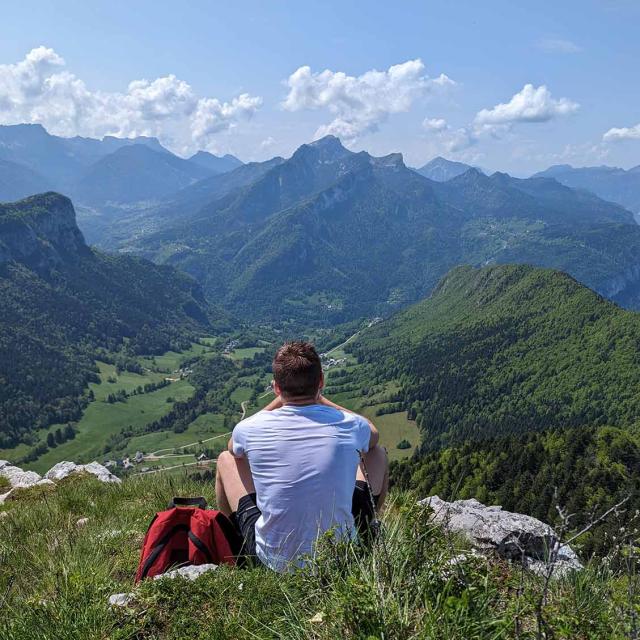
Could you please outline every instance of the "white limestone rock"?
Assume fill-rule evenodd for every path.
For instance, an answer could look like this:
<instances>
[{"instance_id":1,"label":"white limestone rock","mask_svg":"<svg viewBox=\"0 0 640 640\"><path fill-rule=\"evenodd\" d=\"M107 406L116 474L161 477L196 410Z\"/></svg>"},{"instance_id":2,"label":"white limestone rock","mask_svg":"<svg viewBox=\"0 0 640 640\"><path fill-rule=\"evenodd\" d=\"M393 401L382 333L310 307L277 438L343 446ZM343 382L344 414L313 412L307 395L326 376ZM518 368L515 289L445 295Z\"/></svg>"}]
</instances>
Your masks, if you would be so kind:
<instances>
[{"instance_id":1,"label":"white limestone rock","mask_svg":"<svg viewBox=\"0 0 640 640\"><path fill-rule=\"evenodd\" d=\"M500 556L507 559L522 562L524 566L541 575L549 572L551 566L547 559L554 554L553 575L560 577L573 570L581 569L582 565L574 551L566 545L558 547L559 543L557 536L550 526L531 516L504 511L500 506L486 506L475 499L447 502L436 496L432 496L419 502L432 508L433 512L433 520L443 525L447 530L464 535L474 547L482 551L494 551Z\"/></svg>"},{"instance_id":2,"label":"white limestone rock","mask_svg":"<svg viewBox=\"0 0 640 640\"><path fill-rule=\"evenodd\" d=\"M133 601L135 597L133 593L120 593L111 595L108 600L109 605L113 607L125 607L129 605Z\"/></svg>"},{"instance_id":3,"label":"white limestone rock","mask_svg":"<svg viewBox=\"0 0 640 640\"><path fill-rule=\"evenodd\" d=\"M13 488L24 488L32 486L42 480L41 476L35 472L31 471L25 471L18 467L8 464L4 464L0 469L0 475L8 480L12 487Z\"/></svg>"},{"instance_id":4,"label":"white limestone rock","mask_svg":"<svg viewBox=\"0 0 640 640\"><path fill-rule=\"evenodd\" d=\"M119 483L122 481L110 472L107 468L95 461L88 464L80 465L67 461L63 461L58 463L45 474L45 478L55 481L59 481L71 475L79 473L88 473L93 475L102 482L109 483Z\"/></svg>"},{"instance_id":5,"label":"white limestone rock","mask_svg":"<svg viewBox=\"0 0 640 640\"><path fill-rule=\"evenodd\" d=\"M179 569L172 570L160 575L154 576L154 580L166 578L172 579L179 578L187 579L193 581L203 574L217 569L218 565L212 564L203 564L201 565L190 565L178 568Z\"/></svg>"}]
</instances>

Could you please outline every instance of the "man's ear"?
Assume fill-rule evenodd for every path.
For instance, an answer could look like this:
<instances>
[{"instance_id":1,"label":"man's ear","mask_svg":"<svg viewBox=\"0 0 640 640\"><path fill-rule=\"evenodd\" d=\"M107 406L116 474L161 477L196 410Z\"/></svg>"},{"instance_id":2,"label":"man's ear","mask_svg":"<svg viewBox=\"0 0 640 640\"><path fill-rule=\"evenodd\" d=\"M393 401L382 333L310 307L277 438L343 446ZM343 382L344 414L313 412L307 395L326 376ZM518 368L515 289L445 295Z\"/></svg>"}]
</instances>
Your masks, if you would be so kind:
<instances>
[{"instance_id":1,"label":"man's ear","mask_svg":"<svg viewBox=\"0 0 640 640\"><path fill-rule=\"evenodd\" d=\"M319 392L322 392L325 382L324 378L324 374L322 371L321 375L319 387Z\"/></svg>"},{"instance_id":2,"label":"man's ear","mask_svg":"<svg viewBox=\"0 0 640 640\"><path fill-rule=\"evenodd\" d=\"M281 390L275 380L272 380L272 388L276 396L281 396Z\"/></svg>"}]
</instances>

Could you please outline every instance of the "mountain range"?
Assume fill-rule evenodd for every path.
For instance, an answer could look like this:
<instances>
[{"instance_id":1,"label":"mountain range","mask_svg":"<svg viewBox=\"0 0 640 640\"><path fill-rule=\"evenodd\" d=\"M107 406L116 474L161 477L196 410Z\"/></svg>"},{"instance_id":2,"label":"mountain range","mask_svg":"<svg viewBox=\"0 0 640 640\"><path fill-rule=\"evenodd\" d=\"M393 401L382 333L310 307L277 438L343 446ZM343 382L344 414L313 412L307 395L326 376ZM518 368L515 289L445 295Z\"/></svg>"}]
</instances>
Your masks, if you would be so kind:
<instances>
[{"instance_id":1,"label":"mountain range","mask_svg":"<svg viewBox=\"0 0 640 640\"><path fill-rule=\"evenodd\" d=\"M628 170L620 168L604 166L575 168L567 164L553 166L542 172L536 174L532 177L550 177L567 186L578 189L588 190L606 200L620 204L636 214L640 214L640 165Z\"/></svg>"},{"instance_id":2,"label":"mountain range","mask_svg":"<svg viewBox=\"0 0 640 640\"><path fill-rule=\"evenodd\" d=\"M51 135L39 124L0 126L0 201L9 201L51 188L70 196L80 207L101 208L108 204L112 207L120 205L130 206L138 202L157 201L167 195L208 176L226 172L243 164L232 155L221 157L202 151L187 159L180 158L165 149L155 137L119 138L107 136L101 140L79 137L67 138Z\"/></svg>"},{"instance_id":3,"label":"mountain range","mask_svg":"<svg viewBox=\"0 0 640 640\"><path fill-rule=\"evenodd\" d=\"M467 165L437 158L417 171L406 166L400 153L379 158L349 151L332 135L300 147L292 156L242 165L237 159L200 152L186 160L169 153L155 138L116 139L58 138L37 125L0 126L0 186L14 199L34 189L57 189L71 196L77 204L79 224L89 242L103 248L142 255L158 263L170 263L195 277L209 298L250 319L277 321L292 319L329 325L369 314L385 315L428 294L445 272L455 265L523 262L564 270L602 294L632 308L640 303L640 231L631 212L586 190L569 187L546 175L521 180L499 172L489 175Z\"/></svg>"},{"instance_id":4,"label":"mountain range","mask_svg":"<svg viewBox=\"0 0 640 640\"><path fill-rule=\"evenodd\" d=\"M135 353L161 353L169 349L188 346L193 337L211 329L211 321L219 320L205 301L199 288L192 279L168 266L159 266L133 256L103 254L87 246L75 220L75 212L69 199L53 192L0 206L0 426L0 448L21 442L33 431L48 424L77 419L81 412L88 381L97 379L95 360L100 355L119 353L123 359Z\"/></svg>"},{"instance_id":5,"label":"mountain range","mask_svg":"<svg viewBox=\"0 0 640 640\"><path fill-rule=\"evenodd\" d=\"M274 320L297 319L307 322L333 323L369 314L383 315L427 295L450 268L460 264L523 262L562 269L603 294L632 306L639 302L637 285L640 274L640 230L631 212L587 192L573 190L549 178L516 179L500 172L488 176L473 168L445 182L436 182L407 167L399 153L379 158L345 149L337 138L330 136L300 147L290 158L246 165L221 176L214 176L184 189L168 202L130 221L120 221L120 249L179 267L201 282L206 295L250 319Z\"/></svg>"}]
</instances>

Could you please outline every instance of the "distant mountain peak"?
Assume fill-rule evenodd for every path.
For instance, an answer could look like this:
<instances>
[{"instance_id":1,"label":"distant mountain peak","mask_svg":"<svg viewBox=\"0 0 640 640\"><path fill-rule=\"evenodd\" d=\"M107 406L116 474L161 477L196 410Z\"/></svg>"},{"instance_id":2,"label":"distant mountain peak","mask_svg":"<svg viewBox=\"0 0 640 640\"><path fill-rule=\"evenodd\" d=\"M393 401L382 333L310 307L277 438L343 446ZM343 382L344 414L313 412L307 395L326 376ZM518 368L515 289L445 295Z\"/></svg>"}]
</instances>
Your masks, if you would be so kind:
<instances>
[{"instance_id":1,"label":"distant mountain peak","mask_svg":"<svg viewBox=\"0 0 640 640\"><path fill-rule=\"evenodd\" d=\"M599 166L591 166L575 167L566 164L552 166L545 170L534 174L532 177L537 178L543 177L554 178L569 188L590 191L605 200L619 204L636 214L640 214L640 166L626 170L622 168L603 165Z\"/></svg>"},{"instance_id":2,"label":"distant mountain peak","mask_svg":"<svg viewBox=\"0 0 640 640\"><path fill-rule=\"evenodd\" d=\"M461 175L473 167L464 163L449 160L441 156L437 156L416 171L422 175L432 180L439 182L444 182Z\"/></svg>"},{"instance_id":3,"label":"distant mountain peak","mask_svg":"<svg viewBox=\"0 0 640 640\"><path fill-rule=\"evenodd\" d=\"M244 163L236 157L230 154L226 154L223 156L218 156L205 150L199 150L187 160L209 170L216 174L220 174L228 172L240 166Z\"/></svg>"},{"instance_id":4,"label":"distant mountain peak","mask_svg":"<svg viewBox=\"0 0 640 640\"><path fill-rule=\"evenodd\" d=\"M371 157L371 161L375 166L382 167L388 167L405 168L403 154L398 152L394 152L385 156L379 157Z\"/></svg>"},{"instance_id":5,"label":"distant mountain peak","mask_svg":"<svg viewBox=\"0 0 640 640\"><path fill-rule=\"evenodd\" d=\"M336 148L345 149L341 142L339 138L333 135L329 134L322 137L306 145L315 148Z\"/></svg>"}]
</instances>

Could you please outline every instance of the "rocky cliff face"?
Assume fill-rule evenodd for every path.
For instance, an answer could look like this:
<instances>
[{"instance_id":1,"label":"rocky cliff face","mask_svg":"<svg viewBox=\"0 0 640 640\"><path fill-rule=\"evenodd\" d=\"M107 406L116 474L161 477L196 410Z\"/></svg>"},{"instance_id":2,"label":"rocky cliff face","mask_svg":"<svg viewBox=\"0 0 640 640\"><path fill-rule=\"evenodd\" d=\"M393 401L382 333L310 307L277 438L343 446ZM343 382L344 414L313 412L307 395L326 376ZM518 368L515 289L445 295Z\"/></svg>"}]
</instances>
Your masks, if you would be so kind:
<instances>
[{"instance_id":1,"label":"rocky cliff face","mask_svg":"<svg viewBox=\"0 0 640 640\"><path fill-rule=\"evenodd\" d=\"M0 205L0 265L13 261L22 263L33 269L40 271L54 268L62 263L77 260L77 257L91 253L76 223L75 211L70 200L62 195L51 192L24 199L18 202Z\"/></svg>"}]
</instances>

